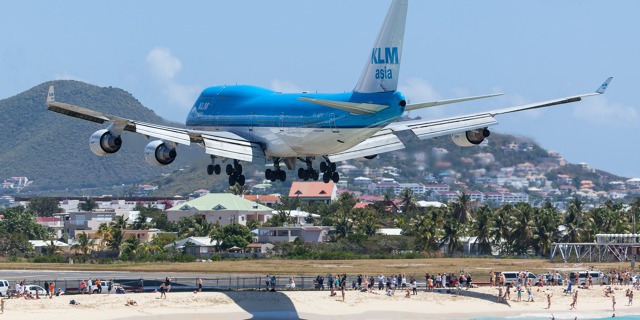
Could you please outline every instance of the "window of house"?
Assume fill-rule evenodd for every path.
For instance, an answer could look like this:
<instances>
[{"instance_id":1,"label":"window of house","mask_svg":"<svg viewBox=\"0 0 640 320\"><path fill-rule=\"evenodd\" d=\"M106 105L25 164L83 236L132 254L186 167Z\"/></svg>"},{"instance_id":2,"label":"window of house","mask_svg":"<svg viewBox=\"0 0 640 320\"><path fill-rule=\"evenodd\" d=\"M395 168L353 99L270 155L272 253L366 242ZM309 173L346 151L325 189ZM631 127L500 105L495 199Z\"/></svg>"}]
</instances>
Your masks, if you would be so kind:
<instances>
[{"instance_id":1,"label":"window of house","mask_svg":"<svg viewBox=\"0 0 640 320\"><path fill-rule=\"evenodd\" d=\"M289 230L277 230L277 236L280 236L285 237L289 236Z\"/></svg>"},{"instance_id":2,"label":"window of house","mask_svg":"<svg viewBox=\"0 0 640 320\"><path fill-rule=\"evenodd\" d=\"M245 217L243 214L241 217L241 221L245 221Z\"/></svg>"},{"instance_id":3,"label":"window of house","mask_svg":"<svg viewBox=\"0 0 640 320\"><path fill-rule=\"evenodd\" d=\"M293 236L300 237L301 235L301 230L291 230L290 233L291 231L291 236Z\"/></svg>"}]
</instances>

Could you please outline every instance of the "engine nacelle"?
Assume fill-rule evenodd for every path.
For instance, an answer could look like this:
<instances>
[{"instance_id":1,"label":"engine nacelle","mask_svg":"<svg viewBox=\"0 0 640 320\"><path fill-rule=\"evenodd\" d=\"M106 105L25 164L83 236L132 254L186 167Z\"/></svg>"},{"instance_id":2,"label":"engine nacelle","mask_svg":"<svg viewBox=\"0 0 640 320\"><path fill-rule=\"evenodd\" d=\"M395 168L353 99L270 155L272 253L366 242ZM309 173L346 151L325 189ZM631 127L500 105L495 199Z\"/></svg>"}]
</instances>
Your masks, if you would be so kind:
<instances>
[{"instance_id":1,"label":"engine nacelle","mask_svg":"<svg viewBox=\"0 0 640 320\"><path fill-rule=\"evenodd\" d=\"M93 153L99 156L106 156L110 154L116 153L120 149L122 144L122 140L120 136L116 136L111 133L107 128L94 132L90 138L90 148Z\"/></svg>"},{"instance_id":2,"label":"engine nacelle","mask_svg":"<svg viewBox=\"0 0 640 320\"><path fill-rule=\"evenodd\" d=\"M144 151L145 155L145 160L150 164L156 166L162 166L171 164L175 159L177 155L176 149L168 146L164 141L160 140L156 140L151 142L146 146Z\"/></svg>"},{"instance_id":3,"label":"engine nacelle","mask_svg":"<svg viewBox=\"0 0 640 320\"><path fill-rule=\"evenodd\" d=\"M451 137L454 143L459 146L464 147L468 147L478 145L483 142L485 138L486 138L490 135L490 131L486 128L483 128L472 130L460 133L452 134Z\"/></svg>"}]
</instances>

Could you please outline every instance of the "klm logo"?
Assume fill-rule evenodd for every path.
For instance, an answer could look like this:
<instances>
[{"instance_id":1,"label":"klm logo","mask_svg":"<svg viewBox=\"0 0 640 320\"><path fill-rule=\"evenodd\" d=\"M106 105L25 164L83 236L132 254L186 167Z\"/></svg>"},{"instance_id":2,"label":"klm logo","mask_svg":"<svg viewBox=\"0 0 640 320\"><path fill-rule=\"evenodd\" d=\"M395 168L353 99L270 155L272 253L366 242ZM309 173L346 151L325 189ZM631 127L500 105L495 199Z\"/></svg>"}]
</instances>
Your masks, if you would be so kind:
<instances>
[{"instance_id":1,"label":"klm logo","mask_svg":"<svg viewBox=\"0 0 640 320\"><path fill-rule=\"evenodd\" d=\"M371 64L398 64L399 58L398 47L386 47L384 48L373 48L371 56Z\"/></svg>"}]
</instances>

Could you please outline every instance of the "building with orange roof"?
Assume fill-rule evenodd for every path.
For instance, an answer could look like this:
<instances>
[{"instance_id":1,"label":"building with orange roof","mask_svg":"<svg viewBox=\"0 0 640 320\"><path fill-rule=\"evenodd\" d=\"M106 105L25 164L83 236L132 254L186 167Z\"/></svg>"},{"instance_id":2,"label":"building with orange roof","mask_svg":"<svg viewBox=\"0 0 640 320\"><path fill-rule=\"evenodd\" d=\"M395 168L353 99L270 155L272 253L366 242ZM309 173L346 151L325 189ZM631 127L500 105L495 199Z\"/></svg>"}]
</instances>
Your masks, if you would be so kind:
<instances>
[{"instance_id":1,"label":"building with orange roof","mask_svg":"<svg viewBox=\"0 0 640 320\"><path fill-rule=\"evenodd\" d=\"M337 187L335 183L331 182L328 183L312 181L314 182L294 181L290 189L289 198L297 198L301 201L311 202L320 201L330 204L337 199Z\"/></svg>"}]
</instances>

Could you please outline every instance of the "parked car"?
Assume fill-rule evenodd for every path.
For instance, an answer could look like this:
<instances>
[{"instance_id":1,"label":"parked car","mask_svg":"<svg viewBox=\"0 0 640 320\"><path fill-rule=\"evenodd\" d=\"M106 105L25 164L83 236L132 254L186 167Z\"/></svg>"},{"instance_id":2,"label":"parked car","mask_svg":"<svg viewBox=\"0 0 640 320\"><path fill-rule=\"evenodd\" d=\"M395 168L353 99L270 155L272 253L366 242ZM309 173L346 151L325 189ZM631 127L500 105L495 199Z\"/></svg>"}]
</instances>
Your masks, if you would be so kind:
<instances>
[{"instance_id":1,"label":"parked car","mask_svg":"<svg viewBox=\"0 0 640 320\"><path fill-rule=\"evenodd\" d=\"M111 281L104 280L100 280L102 291L101 289L101 293L107 293L108 291L109 284ZM95 294L99 293L98 286L96 285L94 280L93 284L90 289L91 291L91 293ZM112 288L112 292L114 290L113 286Z\"/></svg>"},{"instance_id":2,"label":"parked car","mask_svg":"<svg viewBox=\"0 0 640 320\"><path fill-rule=\"evenodd\" d=\"M47 293L46 292L44 288L38 285L25 285L25 292L28 291L33 295L35 295L37 291L38 295L43 296Z\"/></svg>"},{"instance_id":3,"label":"parked car","mask_svg":"<svg viewBox=\"0 0 640 320\"><path fill-rule=\"evenodd\" d=\"M7 280L0 280L0 296L3 297L7 297L8 293L9 288L10 290L9 283Z\"/></svg>"},{"instance_id":4,"label":"parked car","mask_svg":"<svg viewBox=\"0 0 640 320\"><path fill-rule=\"evenodd\" d=\"M506 271L508 272L502 272L503 275L504 273L506 283L511 283L513 284L518 283L517 282L520 272L512 272ZM537 279L536 275L530 272L526 272L525 276L525 280L532 279L533 285L537 284Z\"/></svg>"},{"instance_id":5,"label":"parked car","mask_svg":"<svg viewBox=\"0 0 640 320\"><path fill-rule=\"evenodd\" d=\"M583 285L587 283L588 277L590 275L594 285L597 285L601 283L604 284L609 284L609 282L606 275L603 273L599 271L586 271L578 273L578 283L579 285Z\"/></svg>"}]
</instances>

